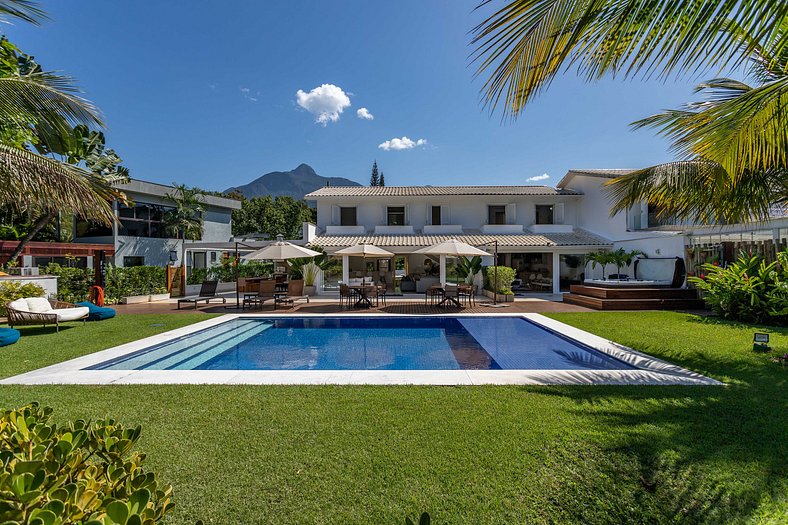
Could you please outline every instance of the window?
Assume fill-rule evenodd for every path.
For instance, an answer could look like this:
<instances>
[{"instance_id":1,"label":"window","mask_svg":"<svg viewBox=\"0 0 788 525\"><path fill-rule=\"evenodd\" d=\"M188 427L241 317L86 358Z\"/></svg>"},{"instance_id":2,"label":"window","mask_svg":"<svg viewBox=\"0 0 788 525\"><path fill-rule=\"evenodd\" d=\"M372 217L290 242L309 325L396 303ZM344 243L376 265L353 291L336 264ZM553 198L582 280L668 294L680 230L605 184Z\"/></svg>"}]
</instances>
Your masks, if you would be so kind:
<instances>
[{"instance_id":1,"label":"window","mask_svg":"<svg viewBox=\"0 0 788 525\"><path fill-rule=\"evenodd\" d=\"M161 238L168 237L162 223L163 215L171 208L163 206L138 202L132 207L120 206L119 211L120 223L118 233L120 235L127 236Z\"/></svg>"},{"instance_id":2,"label":"window","mask_svg":"<svg viewBox=\"0 0 788 525\"><path fill-rule=\"evenodd\" d=\"M488 224L493 225L499 225L506 224L506 207L502 205L488 206Z\"/></svg>"},{"instance_id":3,"label":"window","mask_svg":"<svg viewBox=\"0 0 788 525\"><path fill-rule=\"evenodd\" d=\"M357 226L356 207L340 207L340 226Z\"/></svg>"},{"instance_id":4,"label":"window","mask_svg":"<svg viewBox=\"0 0 788 525\"><path fill-rule=\"evenodd\" d=\"M387 209L387 224L390 226L401 226L405 225L405 206L389 206Z\"/></svg>"},{"instance_id":5,"label":"window","mask_svg":"<svg viewBox=\"0 0 788 525\"><path fill-rule=\"evenodd\" d=\"M144 256L123 256L123 267L141 266L145 265L144 264Z\"/></svg>"},{"instance_id":6,"label":"window","mask_svg":"<svg viewBox=\"0 0 788 525\"><path fill-rule=\"evenodd\" d=\"M441 219L441 206L432 206L431 209L431 224L434 225L440 225L442 224Z\"/></svg>"},{"instance_id":7,"label":"window","mask_svg":"<svg viewBox=\"0 0 788 525\"><path fill-rule=\"evenodd\" d=\"M210 252L210 262L213 263L217 262L217 252Z\"/></svg>"},{"instance_id":8,"label":"window","mask_svg":"<svg viewBox=\"0 0 788 525\"><path fill-rule=\"evenodd\" d=\"M553 205L536 205L536 219L535 223L539 225L548 224L554 224L554 209Z\"/></svg>"}]
</instances>

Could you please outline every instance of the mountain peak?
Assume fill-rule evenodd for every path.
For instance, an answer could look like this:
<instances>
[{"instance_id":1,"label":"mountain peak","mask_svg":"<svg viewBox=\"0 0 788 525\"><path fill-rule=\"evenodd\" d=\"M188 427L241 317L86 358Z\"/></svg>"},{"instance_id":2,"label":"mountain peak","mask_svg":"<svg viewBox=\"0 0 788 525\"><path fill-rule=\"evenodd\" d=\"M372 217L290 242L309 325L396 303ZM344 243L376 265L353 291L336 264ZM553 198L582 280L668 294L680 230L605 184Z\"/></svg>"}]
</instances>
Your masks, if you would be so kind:
<instances>
[{"instance_id":1,"label":"mountain peak","mask_svg":"<svg viewBox=\"0 0 788 525\"><path fill-rule=\"evenodd\" d=\"M301 162L294 170L283 172L271 172L261 176L247 184L226 189L226 191L237 191L241 193L247 198L269 195L273 197L282 196L290 196L298 200L303 199L304 195L325 186L329 183L333 186L361 186L357 182L339 177L325 177L318 175L310 165Z\"/></svg>"}]
</instances>

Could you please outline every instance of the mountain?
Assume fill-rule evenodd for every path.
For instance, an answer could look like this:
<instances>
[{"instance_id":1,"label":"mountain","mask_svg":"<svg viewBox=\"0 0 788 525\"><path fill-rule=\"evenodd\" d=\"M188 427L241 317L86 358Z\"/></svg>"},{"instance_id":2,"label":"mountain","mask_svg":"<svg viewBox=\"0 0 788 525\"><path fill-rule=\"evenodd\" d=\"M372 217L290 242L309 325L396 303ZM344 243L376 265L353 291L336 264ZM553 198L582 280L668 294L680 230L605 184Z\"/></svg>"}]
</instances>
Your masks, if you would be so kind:
<instances>
[{"instance_id":1,"label":"mountain","mask_svg":"<svg viewBox=\"0 0 788 525\"><path fill-rule=\"evenodd\" d=\"M225 191L239 191L247 198L269 195L273 197L280 196L290 196L298 200L303 199L304 195L327 185L336 186L361 186L361 184L345 178L337 177L326 177L318 175L310 165L301 164L293 170L285 172L272 172L264 175L247 184L229 188Z\"/></svg>"}]
</instances>

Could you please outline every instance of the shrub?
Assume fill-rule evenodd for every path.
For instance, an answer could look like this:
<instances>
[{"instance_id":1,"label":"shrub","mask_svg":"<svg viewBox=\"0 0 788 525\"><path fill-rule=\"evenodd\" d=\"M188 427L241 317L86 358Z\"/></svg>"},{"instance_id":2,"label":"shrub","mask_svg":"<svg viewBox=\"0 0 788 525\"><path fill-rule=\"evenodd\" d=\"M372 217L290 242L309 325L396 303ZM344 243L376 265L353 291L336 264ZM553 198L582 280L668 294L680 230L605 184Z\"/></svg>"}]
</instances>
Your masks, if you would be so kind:
<instances>
[{"instance_id":1,"label":"shrub","mask_svg":"<svg viewBox=\"0 0 788 525\"><path fill-rule=\"evenodd\" d=\"M154 266L115 267L108 264L106 273L105 292L105 301L109 304L116 304L124 297L139 295L144 295L166 293L166 268Z\"/></svg>"},{"instance_id":2,"label":"shrub","mask_svg":"<svg viewBox=\"0 0 788 525\"><path fill-rule=\"evenodd\" d=\"M205 268L192 268L189 272L187 279L187 284L190 285L196 284L200 284L204 281L208 280L209 269Z\"/></svg>"},{"instance_id":3,"label":"shrub","mask_svg":"<svg viewBox=\"0 0 788 525\"><path fill-rule=\"evenodd\" d=\"M484 278L484 288L489 291L494 291L494 288L496 279L495 275L497 270L497 288L496 293L506 295L512 295L511 286L516 276L515 270L506 266L489 266L482 269Z\"/></svg>"},{"instance_id":4,"label":"shrub","mask_svg":"<svg viewBox=\"0 0 788 525\"><path fill-rule=\"evenodd\" d=\"M84 301L88 299L90 287L94 285L95 279L95 275L93 270L89 268L80 268L63 266L56 263L50 263L43 270L46 274L58 276L58 290L57 297L61 300L71 302L77 302Z\"/></svg>"},{"instance_id":5,"label":"shrub","mask_svg":"<svg viewBox=\"0 0 788 525\"><path fill-rule=\"evenodd\" d=\"M6 310L5 305L10 302L20 298L29 297L41 297L45 295L45 290L40 286L33 283L23 283L11 280L9 281L0 282L0 315L6 315Z\"/></svg>"},{"instance_id":6,"label":"shrub","mask_svg":"<svg viewBox=\"0 0 788 525\"><path fill-rule=\"evenodd\" d=\"M2 461L0 479L0 522L11 524L23 523L41 525L76 523L87 525L146 524L161 523L166 513L173 508L171 487L161 485L153 472L147 472L141 467L146 455L133 451L141 432L140 427L126 428L111 419L90 422L81 420L59 426L51 421L52 409L33 403L18 409L4 411L0 418L0 457Z\"/></svg>"},{"instance_id":7,"label":"shrub","mask_svg":"<svg viewBox=\"0 0 788 525\"><path fill-rule=\"evenodd\" d=\"M752 256L742 253L736 261L724 268L714 264L705 264L701 266L702 272L700 276L692 277L688 279L702 292L705 300L714 312L727 319L753 323L784 324L788 323L788 251L777 254L778 261L768 264L759 256Z\"/></svg>"}]
</instances>

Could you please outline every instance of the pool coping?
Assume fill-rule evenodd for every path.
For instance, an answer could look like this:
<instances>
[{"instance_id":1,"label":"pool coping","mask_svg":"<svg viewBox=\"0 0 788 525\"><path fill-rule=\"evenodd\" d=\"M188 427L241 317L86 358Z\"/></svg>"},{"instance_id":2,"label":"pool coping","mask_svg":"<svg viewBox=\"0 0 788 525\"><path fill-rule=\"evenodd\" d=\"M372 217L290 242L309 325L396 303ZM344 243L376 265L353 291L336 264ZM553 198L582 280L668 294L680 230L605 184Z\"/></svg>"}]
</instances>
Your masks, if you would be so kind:
<instances>
[{"instance_id":1,"label":"pool coping","mask_svg":"<svg viewBox=\"0 0 788 525\"><path fill-rule=\"evenodd\" d=\"M635 370L352 370L86 370L84 368L117 358L133 352L205 329L238 317L289 318L293 314L227 314L101 351L0 380L0 384L29 385L62 384L87 385L156 384L301 385L311 384L338 385L678 385L721 386L723 383L539 314L492 312L483 317L518 317L523 318L633 366ZM358 314L299 314L298 317L350 317L358 320ZM444 317L479 317L479 315L456 313ZM397 314L388 317L421 317L417 315Z\"/></svg>"}]
</instances>

